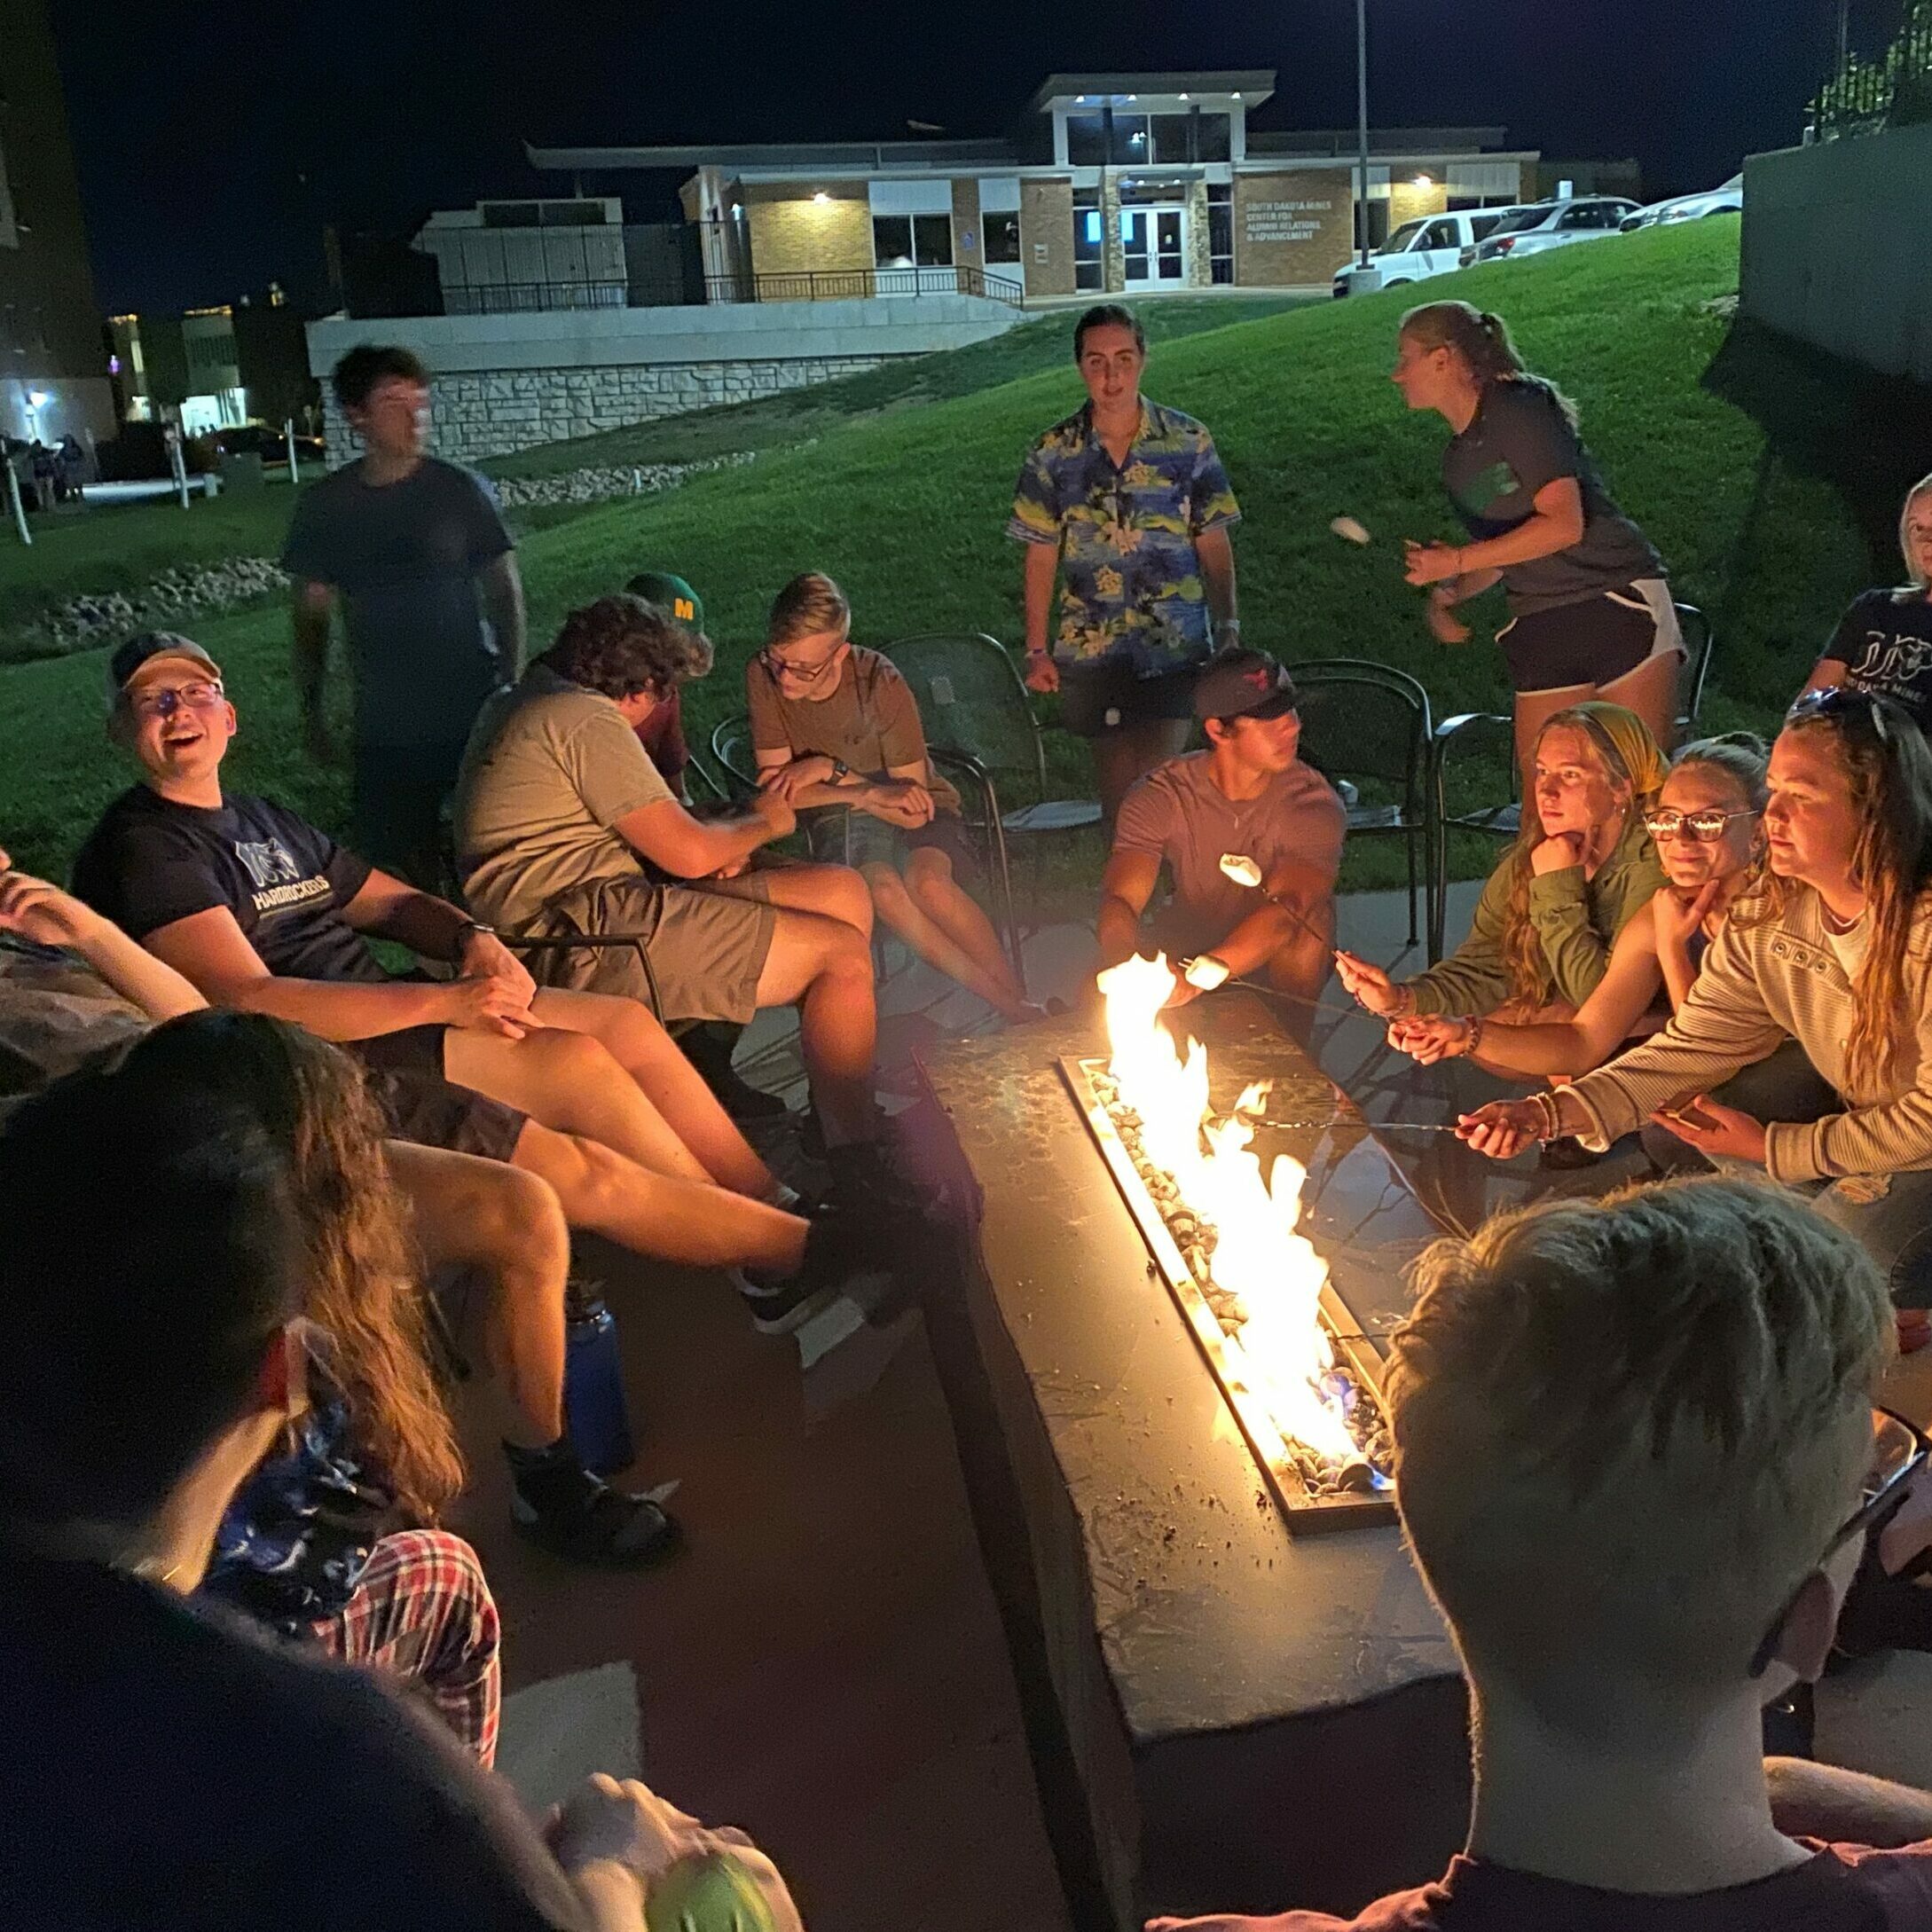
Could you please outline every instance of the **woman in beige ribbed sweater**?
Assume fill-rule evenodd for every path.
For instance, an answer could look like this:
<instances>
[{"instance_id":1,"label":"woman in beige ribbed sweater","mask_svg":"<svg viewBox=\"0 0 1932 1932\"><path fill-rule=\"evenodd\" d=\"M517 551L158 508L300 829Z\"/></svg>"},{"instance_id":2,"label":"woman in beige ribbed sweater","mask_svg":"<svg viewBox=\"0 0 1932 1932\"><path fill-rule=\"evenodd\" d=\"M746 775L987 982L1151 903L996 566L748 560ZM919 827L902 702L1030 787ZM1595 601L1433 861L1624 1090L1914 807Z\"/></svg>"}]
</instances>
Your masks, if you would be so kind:
<instances>
[{"instance_id":1,"label":"woman in beige ribbed sweater","mask_svg":"<svg viewBox=\"0 0 1932 1932\"><path fill-rule=\"evenodd\" d=\"M1903 707L1884 697L1841 687L1806 694L1793 708L1771 753L1764 821L1769 866L1762 889L1734 909L1685 1003L1661 1033L1565 1088L1487 1106L1460 1120L1461 1135L1481 1152L1505 1158L1534 1142L1570 1134L1598 1150L1653 1119L1716 1164L1763 1167L1776 1180L1810 1192L1821 1211L1859 1237L1890 1274L1895 1299L1910 1307L1932 1302L1932 750ZM1759 1094L1763 1119L1712 1094L1772 1051L1788 1033L1810 1062L1783 1095Z\"/></svg>"}]
</instances>

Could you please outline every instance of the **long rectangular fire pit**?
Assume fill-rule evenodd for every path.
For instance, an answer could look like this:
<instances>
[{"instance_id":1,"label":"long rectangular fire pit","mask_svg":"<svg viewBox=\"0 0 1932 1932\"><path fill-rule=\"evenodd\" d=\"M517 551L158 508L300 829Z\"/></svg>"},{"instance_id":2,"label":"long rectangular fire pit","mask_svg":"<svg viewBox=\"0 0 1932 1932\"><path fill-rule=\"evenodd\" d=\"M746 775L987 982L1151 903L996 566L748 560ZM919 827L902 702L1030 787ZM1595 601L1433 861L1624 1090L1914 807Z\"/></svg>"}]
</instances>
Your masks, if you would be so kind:
<instances>
[{"instance_id":1,"label":"long rectangular fire pit","mask_svg":"<svg viewBox=\"0 0 1932 1932\"><path fill-rule=\"evenodd\" d=\"M927 1309L983 1551L1005 1622L1048 1823L1081 1932L1128 1932L1153 1912L1355 1910L1378 1892L1439 1873L1466 1826L1465 1704L1453 1650L1393 1525L1383 1520L1312 1536L1293 1519L1206 1360L1206 1335L1180 1304L1069 1080L1108 1057L1096 1022L1072 1016L921 1055L932 1100L921 1144L958 1207L948 1250L934 1253ZM1226 991L1186 1009L1178 1025L1206 1041L1216 1112L1229 1114L1249 1082L1272 1080L1268 1114L1322 1127L1264 1131L1256 1144L1306 1167L1299 1228L1328 1268L1322 1301L1341 1355L1371 1384L1379 1378L1380 1340L1406 1308L1405 1266L1438 1231L1370 1131L1257 1001Z\"/></svg>"}]
</instances>

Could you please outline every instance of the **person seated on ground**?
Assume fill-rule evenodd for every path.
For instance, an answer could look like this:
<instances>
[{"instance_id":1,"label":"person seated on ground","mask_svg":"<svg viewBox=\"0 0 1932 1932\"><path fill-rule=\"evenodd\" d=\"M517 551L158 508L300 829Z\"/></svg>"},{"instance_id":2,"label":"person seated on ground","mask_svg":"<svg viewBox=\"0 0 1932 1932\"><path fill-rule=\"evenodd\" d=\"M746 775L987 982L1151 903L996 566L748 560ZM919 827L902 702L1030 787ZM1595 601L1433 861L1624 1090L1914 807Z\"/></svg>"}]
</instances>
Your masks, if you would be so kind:
<instances>
[{"instance_id":1,"label":"person seated on ground","mask_svg":"<svg viewBox=\"0 0 1932 1932\"><path fill-rule=\"evenodd\" d=\"M373 1675L289 1645L197 1593L224 1514L242 1481L303 1412L313 1264L287 1141L237 1093L186 1088L164 1055L138 1045L115 1070L85 1069L24 1100L0 1127L0 1290L9 1325L0 1371L0 1674L9 1693L0 1773L9 1853L0 1860L0 1924L80 1928L353 1925L374 1932L600 1927L638 1932L663 1860L661 1806L640 1787L592 1782L568 1801L546 1847L507 1787L486 1775L436 1718L397 1698ZM768 1884L774 1918L791 1909L774 1873L749 1849L734 1856Z\"/></svg>"},{"instance_id":2,"label":"person seated on ground","mask_svg":"<svg viewBox=\"0 0 1932 1932\"><path fill-rule=\"evenodd\" d=\"M676 1544L677 1528L655 1501L617 1492L584 1466L565 1428L564 1388L569 1233L555 1191L537 1174L475 1155L389 1140L383 1148L387 1176L401 1198L414 1253L427 1277L442 1277L441 1314L460 1346L475 1329L493 1373L485 1393L511 1469L513 1516L531 1538L570 1559L602 1564L648 1562ZM9 869L7 855L0 851L0 1103L145 1035L151 1025L207 1008L193 985L86 906L47 883ZM483 1292L468 1292L480 1276Z\"/></svg>"},{"instance_id":3,"label":"person seated on ground","mask_svg":"<svg viewBox=\"0 0 1932 1932\"><path fill-rule=\"evenodd\" d=\"M933 766L914 693L888 657L850 642L851 606L837 584L821 573L807 572L784 585L771 607L766 648L745 665L746 696L760 787L797 813L814 855L828 860L846 856L864 876L876 915L917 957L978 996L1009 1021L1038 1017L1041 1009L1028 1002L991 921L966 888L982 879L979 858L963 821L959 792Z\"/></svg>"},{"instance_id":4,"label":"person seated on ground","mask_svg":"<svg viewBox=\"0 0 1932 1932\"><path fill-rule=\"evenodd\" d=\"M747 871L753 852L794 829L793 809L775 793L760 793L746 813L699 820L674 798L637 742L635 729L671 687L710 668L710 645L638 599L620 594L577 609L515 687L486 704L464 758L456 802L457 858L467 899L478 913L519 936L638 933L644 945L538 955L538 969L578 986L651 1003L661 1018L748 1021L759 1008L797 1005L805 1064L841 1197L855 1199L884 1182L873 1086L876 1016L869 946L870 902L862 880L847 868L817 866ZM665 886L646 867L690 883Z\"/></svg>"},{"instance_id":5,"label":"person seated on ground","mask_svg":"<svg viewBox=\"0 0 1932 1932\"><path fill-rule=\"evenodd\" d=\"M1158 944L1177 975L1171 1006L1193 999L1198 988L1180 975L1184 961L1201 955L1219 962L1230 978L1264 976L1268 986L1311 1005L1329 971L1334 928L1333 894L1347 821L1341 801L1320 774L1298 758L1300 724L1292 676L1263 651L1238 648L1218 655L1201 671L1193 699L1208 749L1174 758L1138 781L1122 801L1102 886L1097 926L1101 967L1109 968L1148 946ZM1146 939L1141 926L1165 864L1174 878L1174 899ZM1262 892L1245 888L1221 871L1223 856L1250 857L1261 869Z\"/></svg>"},{"instance_id":6,"label":"person seated on ground","mask_svg":"<svg viewBox=\"0 0 1932 1932\"><path fill-rule=\"evenodd\" d=\"M1472 1239L1441 1240L1420 1259L1414 1310L1391 1339L1386 1386L1396 1445L1396 1499L1417 1564L1451 1630L1469 1684L1477 1752L1466 1847L1438 1881L1378 1901L1346 1924L1362 1932L1522 1932L1642 1927L1648 1932L1920 1928L1932 1922L1932 1795L1807 1768L1809 1793L1835 1798L1846 1844L1810 1844L1784 1834L1804 1825L1773 1810L1762 1750L1762 1708L1825 1667L1839 1609L1874 1522L1887 1562L1908 1563L1927 1540L1921 1436L1871 1408L1890 1338L1882 1284L1856 1245L1788 1198L1745 1182L1708 1179L1651 1185L1605 1203L1560 1201L1490 1219ZM1152 1932L1341 1932L1342 1920L1292 1911L1279 1917L1152 1920Z\"/></svg>"},{"instance_id":7,"label":"person seated on ground","mask_svg":"<svg viewBox=\"0 0 1932 1932\"><path fill-rule=\"evenodd\" d=\"M693 1266L736 1268L755 1322L768 1333L797 1325L823 1291L846 1279L866 1245L852 1218L834 1210L809 1221L776 1203L794 1198L755 1154L653 1017L634 1001L537 988L499 938L452 906L372 868L293 812L267 799L223 792L220 766L238 724L214 663L197 644L167 633L142 633L115 652L109 674L117 697L110 730L139 763L145 779L112 804L74 868L77 893L181 972L214 1003L287 1017L347 1048L373 1075L394 1137L505 1160L550 1183L571 1227L586 1229L640 1254ZM394 976L375 959L365 936L381 937L459 969L453 980Z\"/></svg>"},{"instance_id":8,"label":"person seated on ground","mask_svg":"<svg viewBox=\"0 0 1932 1932\"><path fill-rule=\"evenodd\" d=\"M1682 1008L1661 1033L1571 1085L1464 1115L1458 1131L1478 1151L1501 1159L1541 1139L1568 1135L1598 1149L1653 1119L1714 1164L1768 1173L1859 1239L1874 1258L1900 1308L1932 1306L1932 750L1902 707L1890 699L1841 686L1801 696L1771 750L1764 821L1768 868L1759 887L1736 902ZM1802 1052L1759 1069L1788 1034ZM1730 1082L1750 1068L1749 1111Z\"/></svg>"},{"instance_id":9,"label":"person seated on ground","mask_svg":"<svg viewBox=\"0 0 1932 1932\"><path fill-rule=\"evenodd\" d=\"M1899 537L1908 581L1902 586L1868 590L1853 601L1814 668L1806 690L1843 686L1880 693L1900 703L1923 730L1932 726L1932 475L1927 475L1908 491L1900 514Z\"/></svg>"},{"instance_id":10,"label":"person seated on ground","mask_svg":"<svg viewBox=\"0 0 1932 1932\"><path fill-rule=\"evenodd\" d=\"M1385 970L1347 952L1337 953L1337 970L1346 990L1370 1013L1386 1020L1440 1014L1519 1024L1573 1018L1603 980L1616 939L1665 882L1644 818L1667 775L1664 756L1640 718L1621 706L1594 701L1554 713L1535 738L1531 792L1523 801L1520 837L1482 888L1467 937L1449 956L1405 983L1394 982Z\"/></svg>"},{"instance_id":11,"label":"person seated on ground","mask_svg":"<svg viewBox=\"0 0 1932 1932\"><path fill-rule=\"evenodd\" d=\"M1528 1076L1575 1076L1600 1065L1637 1031L1662 990L1673 1012L1682 1008L1707 951L1763 854L1762 815L1766 799L1766 746L1755 734L1740 733L1693 742L1676 753L1655 805L1642 821L1654 844L1666 881L1617 934L1604 976L1573 1018L1540 1023L1504 1022L1480 1015L1397 1018L1388 1025L1388 1042L1425 1064L1478 1052L1496 1070Z\"/></svg>"}]
</instances>

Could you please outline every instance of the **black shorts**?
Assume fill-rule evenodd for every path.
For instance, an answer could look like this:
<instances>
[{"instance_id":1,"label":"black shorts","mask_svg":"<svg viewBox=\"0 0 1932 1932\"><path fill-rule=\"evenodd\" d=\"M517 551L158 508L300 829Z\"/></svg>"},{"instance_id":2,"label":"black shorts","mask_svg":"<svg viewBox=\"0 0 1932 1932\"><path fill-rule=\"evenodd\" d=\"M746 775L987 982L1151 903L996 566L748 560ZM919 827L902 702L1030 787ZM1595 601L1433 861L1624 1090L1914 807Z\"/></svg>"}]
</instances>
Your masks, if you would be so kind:
<instances>
[{"instance_id":1,"label":"black shorts","mask_svg":"<svg viewBox=\"0 0 1932 1932\"><path fill-rule=\"evenodd\" d=\"M1151 722L1193 719L1193 694L1199 670L1198 664L1151 677L1137 676L1130 666L1099 661L1060 664L1061 724L1074 734L1096 738L1113 730Z\"/></svg>"},{"instance_id":2,"label":"black shorts","mask_svg":"<svg viewBox=\"0 0 1932 1932\"><path fill-rule=\"evenodd\" d=\"M1631 673L1652 656L1669 653L1682 656L1684 648L1666 589L1659 579L1618 585L1575 602L1522 615L1504 626L1496 637L1516 692L1529 693L1588 687L1602 688Z\"/></svg>"},{"instance_id":3,"label":"black shorts","mask_svg":"<svg viewBox=\"0 0 1932 1932\"><path fill-rule=\"evenodd\" d=\"M465 746L459 742L415 747L357 746L352 787L352 848L377 867L432 892L443 890L444 836L443 810L452 792Z\"/></svg>"},{"instance_id":4,"label":"black shorts","mask_svg":"<svg viewBox=\"0 0 1932 1932\"><path fill-rule=\"evenodd\" d=\"M522 1112L448 1080L444 1074L444 1026L431 1025L405 1029L365 1040L341 1043L364 1067L371 1091L383 1111L394 1139L508 1163L513 1156L527 1118Z\"/></svg>"}]
</instances>

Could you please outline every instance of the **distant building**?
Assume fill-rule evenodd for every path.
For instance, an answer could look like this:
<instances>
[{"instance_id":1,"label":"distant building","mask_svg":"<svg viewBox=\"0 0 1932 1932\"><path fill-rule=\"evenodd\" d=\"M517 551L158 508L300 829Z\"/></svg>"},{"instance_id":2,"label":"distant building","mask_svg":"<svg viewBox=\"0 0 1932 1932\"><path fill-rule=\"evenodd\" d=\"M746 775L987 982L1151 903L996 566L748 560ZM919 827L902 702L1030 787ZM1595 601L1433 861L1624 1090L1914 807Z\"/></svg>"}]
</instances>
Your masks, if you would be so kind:
<instances>
[{"instance_id":1,"label":"distant building","mask_svg":"<svg viewBox=\"0 0 1932 1932\"><path fill-rule=\"evenodd\" d=\"M1353 249L1356 220L1365 218L1371 244L1410 218L1450 208L1515 202L1534 190L1537 153L1506 148L1503 130L1383 130L1371 136L1365 209L1359 209L1353 133L1279 133L1251 129L1248 117L1273 95L1273 71L1049 76L1033 98L1015 138L807 145L530 148L533 166L598 182L642 170L691 169L679 195L701 257L703 298L713 302L886 298L949 292L1026 302L1111 293L1136 295L1221 286L1251 289L1323 287ZM559 243L567 218L546 215L524 258L545 271L570 255ZM593 196L539 208L583 210L591 229L609 225L611 201ZM615 287L617 261L608 239L601 252L605 287ZM593 306L596 298L579 290L564 305Z\"/></svg>"},{"instance_id":2,"label":"distant building","mask_svg":"<svg viewBox=\"0 0 1932 1932\"><path fill-rule=\"evenodd\" d=\"M0 436L55 444L70 433L85 445L114 434L113 400L102 347L82 209L54 49L44 0L0 0Z\"/></svg>"},{"instance_id":3,"label":"distant building","mask_svg":"<svg viewBox=\"0 0 1932 1932\"><path fill-rule=\"evenodd\" d=\"M318 398L308 369L302 321L272 284L265 300L194 309L179 317L131 313L109 318L107 331L118 412L124 421L176 420L188 435L204 435L257 420L277 425L291 416L305 427Z\"/></svg>"}]
</instances>

